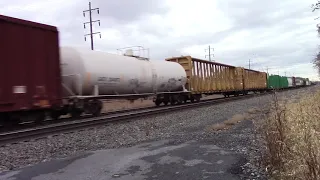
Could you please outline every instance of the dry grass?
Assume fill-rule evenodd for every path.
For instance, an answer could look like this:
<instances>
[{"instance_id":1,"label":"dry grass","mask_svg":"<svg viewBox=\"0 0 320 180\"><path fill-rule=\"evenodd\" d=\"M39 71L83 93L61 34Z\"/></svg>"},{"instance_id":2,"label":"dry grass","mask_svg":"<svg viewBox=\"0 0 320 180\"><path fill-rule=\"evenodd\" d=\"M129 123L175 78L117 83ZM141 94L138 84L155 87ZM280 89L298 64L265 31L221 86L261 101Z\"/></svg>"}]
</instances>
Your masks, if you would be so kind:
<instances>
[{"instance_id":1,"label":"dry grass","mask_svg":"<svg viewBox=\"0 0 320 180\"><path fill-rule=\"evenodd\" d=\"M232 117L232 118L225 121L224 122L225 125L230 126L234 125L244 120L245 118L246 120L246 115L244 114L237 114Z\"/></svg>"},{"instance_id":2,"label":"dry grass","mask_svg":"<svg viewBox=\"0 0 320 180\"><path fill-rule=\"evenodd\" d=\"M215 131L226 130L233 126L234 125L242 121L246 120L250 120L252 118L252 114L253 114L259 111L258 110L254 108L250 109L249 109L247 113L241 114L237 114L235 115L231 118L226 120L221 123L214 124L206 127L206 131ZM249 113L250 112L252 113Z\"/></svg>"},{"instance_id":3,"label":"dry grass","mask_svg":"<svg viewBox=\"0 0 320 180\"><path fill-rule=\"evenodd\" d=\"M219 124L214 124L206 127L206 131L210 131L208 132L213 131L218 131L228 129L228 126L226 124L222 123L217 123Z\"/></svg>"},{"instance_id":4,"label":"dry grass","mask_svg":"<svg viewBox=\"0 0 320 180\"><path fill-rule=\"evenodd\" d=\"M272 106L271 110L266 119L260 127L261 129L263 140L266 150L264 157L264 165L267 171L273 179L296 179L315 180L320 179L320 92L313 95L310 95L294 102L281 103L274 93Z\"/></svg>"},{"instance_id":5,"label":"dry grass","mask_svg":"<svg viewBox=\"0 0 320 180\"><path fill-rule=\"evenodd\" d=\"M251 108L249 109L248 109L247 113L250 114L256 114L261 112L262 111L257 108Z\"/></svg>"}]
</instances>

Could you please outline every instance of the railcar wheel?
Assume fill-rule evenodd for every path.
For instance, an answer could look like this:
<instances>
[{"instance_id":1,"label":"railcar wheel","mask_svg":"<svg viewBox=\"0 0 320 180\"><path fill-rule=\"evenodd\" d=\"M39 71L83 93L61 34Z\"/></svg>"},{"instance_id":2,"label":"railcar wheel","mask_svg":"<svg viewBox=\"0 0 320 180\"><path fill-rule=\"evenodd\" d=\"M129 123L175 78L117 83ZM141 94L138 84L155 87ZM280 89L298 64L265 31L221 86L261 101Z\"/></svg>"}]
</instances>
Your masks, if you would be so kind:
<instances>
[{"instance_id":1,"label":"railcar wheel","mask_svg":"<svg viewBox=\"0 0 320 180\"><path fill-rule=\"evenodd\" d=\"M171 99L170 103L171 105L175 105L176 103L177 102L173 99Z\"/></svg>"},{"instance_id":2,"label":"railcar wheel","mask_svg":"<svg viewBox=\"0 0 320 180\"><path fill-rule=\"evenodd\" d=\"M34 115L36 125L37 124L38 124L42 123L45 119L46 116L44 112L41 112L37 113Z\"/></svg>"},{"instance_id":3,"label":"railcar wheel","mask_svg":"<svg viewBox=\"0 0 320 180\"><path fill-rule=\"evenodd\" d=\"M6 116L3 116L3 126L7 128L12 128L18 125L20 121L19 118L8 115L4 115Z\"/></svg>"},{"instance_id":4,"label":"railcar wheel","mask_svg":"<svg viewBox=\"0 0 320 180\"><path fill-rule=\"evenodd\" d=\"M4 126L5 122L5 116L0 114L0 125Z\"/></svg>"},{"instance_id":5,"label":"railcar wheel","mask_svg":"<svg viewBox=\"0 0 320 180\"><path fill-rule=\"evenodd\" d=\"M81 116L82 112L78 109L73 109L70 114L72 114L70 115L74 118L79 118Z\"/></svg>"},{"instance_id":6,"label":"railcar wheel","mask_svg":"<svg viewBox=\"0 0 320 180\"><path fill-rule=\"evenodd\" d=\"M60 116L60 113L57 111L51 111L50 113L50 117L54 120L58 120Z\"/></svg>"},{"instance_id":7,"label":"railcar wheel","mask_svg":"<svg viewBox=\"0 0 320 180\"><path fill-rule=\"evenodd\" d=\"M181 102L182 103L184 104L187 103L187 97L183 95L180 96Z\"/></svg>"},{"instance_id":8,"label":"railcar wheel","mask_svg":"<svg viewBox=\"0 0 320 180\"><path fill-rule=\"evenodd\" d=\"M91 102L90 109L90 113L95 116L99 116L101 113L102 107L103 105L101 101L99 100L93 100L95 101Z\"/></svg>"},{"instance_id":9,"label":"railcar wheel","mask_svg":"<svg viewBox=\"0 0 320 180\"><path fill-rule=\"evenodd\" d=\"M168 105L169 102L167 101L162 102L165 104L163 105Z\"/></svg>"},{"instance_id":10,"label":"railcar wheel","mask_svg":"<svg viewBox=\"0 0 320 180\"><path fill-rule=\"evenodd\" d=\"M161 103L163 103L159 100L156 100L155 103L156 106L160 106Z\"/></svg>"},{"instance_id":11,"label":"railcar wheel","mask_svg":"<svg viewBox=\"0 0 320 180\"><path fill-rule=\"evenodd\" d=\"M183 100L183 97L180 95L176 95L171 98L175 101L176 104L182 104Z\"/></svg>"}]
</instances>

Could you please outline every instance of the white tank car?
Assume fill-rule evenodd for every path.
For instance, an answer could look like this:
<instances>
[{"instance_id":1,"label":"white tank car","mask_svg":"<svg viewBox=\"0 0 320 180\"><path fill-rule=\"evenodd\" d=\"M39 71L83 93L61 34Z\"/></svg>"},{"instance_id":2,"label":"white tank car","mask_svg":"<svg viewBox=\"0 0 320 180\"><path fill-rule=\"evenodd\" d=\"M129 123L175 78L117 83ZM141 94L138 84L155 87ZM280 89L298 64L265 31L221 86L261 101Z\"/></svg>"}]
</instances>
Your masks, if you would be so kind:
<instances>
[{"instance_id":1,"label":"white tank car","mask_svg":"<svg viewBox=\"0 0 320 180\"><path fill-rule=\"evenodd\" d=\"M293 78L291 77L287 77L288 83L288 87L292 87L293 85Z\"/></svg>"},{"instance_id":2,"label":"white tank car","mask_svg":"<svg viewBox=\"0 0 320 180\"><path fill-rule=\"evenodd\" d=\"M112 54L104 52L94 51L79 48L69 47L61 47L60 51L64 92L64 96L90 96L94 94L95 85L98 87L99 95L113 95L136 94L140 94L157 92L182 91L183 87L186 83L186 73L184 69L180 64L163 60L155 61L141 60L134 57Z\"/></svg>"}]
</instances>

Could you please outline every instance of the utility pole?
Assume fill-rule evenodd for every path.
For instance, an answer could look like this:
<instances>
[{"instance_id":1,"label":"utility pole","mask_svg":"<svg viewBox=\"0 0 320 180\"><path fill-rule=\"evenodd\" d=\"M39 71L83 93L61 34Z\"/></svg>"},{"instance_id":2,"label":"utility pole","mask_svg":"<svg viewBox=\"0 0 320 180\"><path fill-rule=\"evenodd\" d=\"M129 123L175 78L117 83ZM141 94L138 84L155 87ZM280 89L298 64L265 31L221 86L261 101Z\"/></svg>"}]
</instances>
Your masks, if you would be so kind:
<instances>
[{"instance_id":1,"label":"utility pole","mask_svg":"<svg viewBox=\"0 0 320 180\"><path fill-rule=\"evenodd\" d=\"M209 57L209 61L211 61L211 55L214 56L214 54L211 54L211 49L212 49L213 52L215 50L213 49L215 48L210 48L210 44L208 50L209 50L209 54L207 55L205 55L205 59L208 55ZM207 50L206 48L205 51Z\"/></svg>"},{"instance_id":2,"label":"utility pole","mask_svg":"<svg viewBox=\"0 0 320 180\"><path fill-rule=\"evenodd\" d=\"M89 34L85 34L84 37L86 42L86 36L90 36L91 40L91 50L94 50L93 39L93 35L95 34L99 34L101 39L101 32L93 32L92 25L94 22L98 22L100 27L100 20L94 20L93 22L92 17L92 12L93 10L97 10L98 15L99 13L99 8L96 8L92 9L91 6L91 2L89 2L89 9L84 11L83 10L83 15L85 18L85 13L88 12L89 12L89 18L90 18L89 22L86 22L84 24L84 28L86 28L86 24L90 23L88 24L90 24L90 32Z\"/></svg>"},{"instance_id":3,"label":"utility pole","mask_svg":"<svg viewBox=\"0 0 320 180\"><path fill-rule=\"evenodd\" d=\"M251 63L250 65L251 62L251 59L249 59L249 70L251 66L250 67Z\"/></svg>"}]
</instances>

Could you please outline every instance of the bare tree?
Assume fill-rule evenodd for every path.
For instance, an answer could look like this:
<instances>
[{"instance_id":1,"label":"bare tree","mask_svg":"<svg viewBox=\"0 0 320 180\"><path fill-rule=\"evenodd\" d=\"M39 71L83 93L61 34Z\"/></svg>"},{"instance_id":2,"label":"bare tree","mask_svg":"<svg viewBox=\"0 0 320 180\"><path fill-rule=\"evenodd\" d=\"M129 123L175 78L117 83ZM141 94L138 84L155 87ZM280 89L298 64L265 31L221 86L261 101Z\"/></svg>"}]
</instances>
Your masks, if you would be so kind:
<instances>
[{"instance_id":1,"label":"bare tree","mask_svg":"<svg viewBox=\"0 0 320 180\"><path fill-rule=\"evenodd\" d=\"M316 10L320 9L320 0L317 0L317 3L313 4L312 5L312 12L314 12Z\"/></svg>"},{"instance_id":2,"label":"bare tree","mask_svg":"<svg viewBox=\"0 0 320 180\"><path fill-rule=\"evenodd\" d=\"M320 76L320 46L319 49L314 59L313 58L313 62L314 66L318 69L318 73ZM320 9L320 0L316 0L318 1L310 7L312 7L312 12L314 12ZM320 25L318 24L317 23L317 28L318 34L320 37ZM319 19L319 17L315 18L318 19Z\"/></svg>"}]
</instances>

